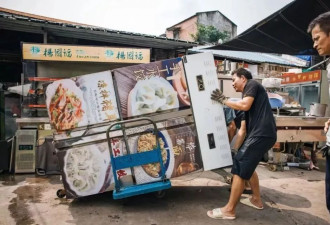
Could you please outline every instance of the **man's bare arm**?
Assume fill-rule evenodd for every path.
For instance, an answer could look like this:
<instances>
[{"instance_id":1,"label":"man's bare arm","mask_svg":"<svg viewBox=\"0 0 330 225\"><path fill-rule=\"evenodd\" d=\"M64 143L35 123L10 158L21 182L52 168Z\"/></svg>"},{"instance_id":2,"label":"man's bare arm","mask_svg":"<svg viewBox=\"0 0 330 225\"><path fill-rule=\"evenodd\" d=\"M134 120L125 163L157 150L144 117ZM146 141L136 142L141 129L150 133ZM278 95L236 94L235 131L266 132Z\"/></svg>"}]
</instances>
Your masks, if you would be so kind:
<instances>
[{"instance_id":1,"label":"man's bare arm","mask_svg":"<svg viewBox=\"0 0 330 225\"><path fill-rule=\"evenodd\" d=\"M224 104L231 108L235 110L246 111L248 111L251 107L253 103L254 99L253 97L247 96L249 97L245 97L241 100L239 101L232 101L228 100L224 102Z\"/></svg>"}]
</instances>

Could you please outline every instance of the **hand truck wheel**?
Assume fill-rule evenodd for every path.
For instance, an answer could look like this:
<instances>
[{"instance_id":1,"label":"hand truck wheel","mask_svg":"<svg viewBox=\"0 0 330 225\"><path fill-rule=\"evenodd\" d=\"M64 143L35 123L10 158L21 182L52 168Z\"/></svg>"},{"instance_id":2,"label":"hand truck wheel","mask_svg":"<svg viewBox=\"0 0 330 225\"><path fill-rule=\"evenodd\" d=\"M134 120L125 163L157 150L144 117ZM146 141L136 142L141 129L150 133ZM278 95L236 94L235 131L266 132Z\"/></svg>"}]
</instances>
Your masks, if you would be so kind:
<instances>
[{"instance_id":1,"label":"hand truck wheel","mask_svg":"<svg viewBox=\"0 0 330 225\"><path fill-rule=\"evenodd\" d=\"M64 198L66 195L66 193L64 189L61 189L57 190L56 194L58 198Z\"/></svg>"},{"instance_id":2,"label":"hand truck wheel","mask_svg":"<svg viewBox=\"0 0 330 225\"><path fill-rule=\"evenodd\" d=\"M154 192L154 196L159 199L164 198L166 194L166 191L165 190L162 190Z\"/></svg>"}]
</instances>

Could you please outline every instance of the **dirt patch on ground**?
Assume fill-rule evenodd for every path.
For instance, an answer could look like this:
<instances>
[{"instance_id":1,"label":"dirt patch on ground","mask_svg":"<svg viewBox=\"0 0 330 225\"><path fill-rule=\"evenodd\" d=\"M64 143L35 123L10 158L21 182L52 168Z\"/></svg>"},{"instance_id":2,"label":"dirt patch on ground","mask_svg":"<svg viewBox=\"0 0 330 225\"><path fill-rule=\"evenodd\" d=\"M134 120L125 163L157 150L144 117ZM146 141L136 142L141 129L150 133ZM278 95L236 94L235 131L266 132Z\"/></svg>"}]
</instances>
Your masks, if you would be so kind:
<instances>
[{"instance_id":1,"label":"dirt patch on ground","mask_svg":"<svg viewBox=\"0 0 330 225\"><path fill-rule=\"evenodd\" d=\"M13 175L7 175L3 174L5 175L0 175L0 181L2 185L9 186L13 186L17 184L17 183L21 181L22 180L15 179L15 176Z\"/></svg>"},{"instance_id":2,"label":"dirt patch on ground","mask_svg":"<svg viewBox=\"0 0 330 225\"><path fill-rule=\"evenodd\" d=\"M26 182L28 182L30 184L49 183L49 179L44 177L43 178L41 177L36 177L32 178L26 178Z\"/></svg>"},{"instance_id":3,"label":"dirt patch on ground","mask_svg":"<svg viewBox=\"0 0 330 225\"><path fill-rule=\"evenodd\" d=\"M44 188L39 186L31 185L28 185L17 188L13 193L17 194L17 197L13 198L10 202L10 204L8 208L13 219L14 218L15 220L17 225L23 225L35 224L35 222L31 217L31 215L28 209L28 203L39 203L41 202L42 192Z\"/></svg>"}]
</instances>

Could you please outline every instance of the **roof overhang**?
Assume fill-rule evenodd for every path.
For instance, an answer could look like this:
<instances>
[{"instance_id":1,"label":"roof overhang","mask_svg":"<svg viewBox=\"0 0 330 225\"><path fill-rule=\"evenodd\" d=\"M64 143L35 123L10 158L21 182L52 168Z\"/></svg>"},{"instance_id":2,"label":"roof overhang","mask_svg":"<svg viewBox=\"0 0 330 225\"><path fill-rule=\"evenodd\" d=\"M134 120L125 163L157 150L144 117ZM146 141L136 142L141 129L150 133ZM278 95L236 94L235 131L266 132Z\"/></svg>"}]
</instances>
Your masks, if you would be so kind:
<instances>
[{"instance_id":1,"label":"roof overhang","mask_svg":"<svg viewBox=\"0 0 330 225\"><path fill-rule=\"evenodd\" d=\"M17 31L40 34L44 34L46 32L51 35L65 37L89 40L106 42L114 44L149 48L170 49L174 50L187 49L197 45L197 43L166 38L157 36L134 33L112 30L104 28L92 26L63 23L50 22L32 18L9 16L4 16L0 13L0 29Z\"/></svg>"},{"instance_id":2,"label":"roof overhang","mask_svg":"<svg viewBox=\"0 0 330 225\"><path fill-rule=\"evenodd\" d=\"M211 47L210 49L247 51L284 54L295 55L317 55L317 52L313 48L313 43L310 34L307 33L307 28L310 22L319 15L330 10L330 0L295 0L263 20L253 26L235 38L225 43Z\"/></svg>"}]
</instances>

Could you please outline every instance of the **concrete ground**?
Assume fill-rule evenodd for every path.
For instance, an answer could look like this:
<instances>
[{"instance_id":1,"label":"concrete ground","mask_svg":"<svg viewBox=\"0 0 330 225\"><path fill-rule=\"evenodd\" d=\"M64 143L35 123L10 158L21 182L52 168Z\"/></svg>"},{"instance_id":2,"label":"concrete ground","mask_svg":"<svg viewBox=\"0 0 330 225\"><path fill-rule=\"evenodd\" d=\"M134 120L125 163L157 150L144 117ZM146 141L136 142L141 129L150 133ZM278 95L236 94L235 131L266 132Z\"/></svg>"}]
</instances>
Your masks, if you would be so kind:
<instances>
[{"instance_id":1,"label":"concrete ground","mask_svg":"<svg viewBox=\"0 0 330 225\"><path fill-rule=\"evenodd\" d=\"M312 225L330 224L330 217L325 205L324 180L325 172L304 170L297 168L292 168L288 171L270 172L265 165L260 165L257 169L259 176L263 201L265 206L264 210L258 210L239 204L237 208L237 219L232 221L227 220L221 221L208 218L206 214L207 210L224 205L229 197L229 185L225 183L223 176L225 174L224 170L213 172L198 172L172 180L173 187L166 192L166 196L160 200L151 194L137 196L122 200L112 200L112 192L71 200L58 198L55 192L63 187L59 176L38 177L34 175L18 175L12 176L4 174L0 175L0 225L15 224L101 224L149 225L176 224L184 225L217 224L256 224L261 225L276 224L295 225L299 224Z\"/></svg>"}]
</instances>

